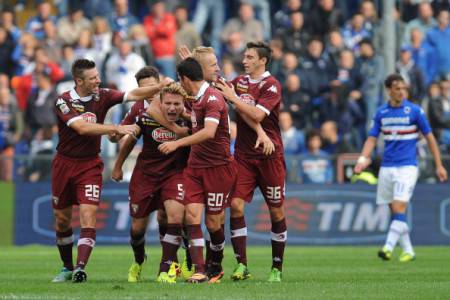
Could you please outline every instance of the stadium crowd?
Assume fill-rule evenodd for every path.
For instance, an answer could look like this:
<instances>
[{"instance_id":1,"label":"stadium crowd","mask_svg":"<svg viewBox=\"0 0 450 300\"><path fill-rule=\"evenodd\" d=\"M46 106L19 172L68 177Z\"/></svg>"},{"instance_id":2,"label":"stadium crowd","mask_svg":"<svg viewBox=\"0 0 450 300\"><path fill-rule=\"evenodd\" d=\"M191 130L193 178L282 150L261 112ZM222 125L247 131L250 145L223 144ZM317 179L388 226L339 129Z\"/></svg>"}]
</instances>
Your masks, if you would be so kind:
<instances>
[{"instance_id":1,"label":"stadium crowd","mask_svg":"<svg viewBox=\"0 0 450 300\"><path fill-rule=\"evenodd\" d=\"M176 78L175 65L180 60L178 49L185 44L190 50L201 45L211 45L219 57L222 76L230 81L243 72L241 64L246 43L250 41L264 40L270 43L273 53L270 71L283 85L283 110L280 116L280 125L288 163L291 156L302 155L295 176L301 182L333 182L334 176L332 157L341 153L359 152L375 110L385 99L383 88L384 71L382 0L288 0L284 1L252 0L197 0L139 1L135 0L93 1L62 0L58 1L36 1L35 15L23 24L16 24L17 16L30 4L25 1L17 1L10 5L3 1L0 5L0 158L0 180L23 178L30 181L48 180L50 175L50 160L35 159L36 155L43 154L52 155L55 150L56 118L53 111L54 102L60 92L73 86L70 72L72 63L78 58L87 58L95 61L101 74L103 86L129 91L137 87L134 74L145 65L156 66L163 75ZM402 75L409 88L409 99L425 110L444 154L450 152L450 56L447 50L450 46L449 1L398 0L394 11L396 44L396 72ZM124 106L114 108L108 118L108 122L118 123L129 107ZM104 156L116 156L116 145L105 142L103 148ZM12 158L16 155L27 155L27 160L14 167Z\"/></svg>"}]
</instances>

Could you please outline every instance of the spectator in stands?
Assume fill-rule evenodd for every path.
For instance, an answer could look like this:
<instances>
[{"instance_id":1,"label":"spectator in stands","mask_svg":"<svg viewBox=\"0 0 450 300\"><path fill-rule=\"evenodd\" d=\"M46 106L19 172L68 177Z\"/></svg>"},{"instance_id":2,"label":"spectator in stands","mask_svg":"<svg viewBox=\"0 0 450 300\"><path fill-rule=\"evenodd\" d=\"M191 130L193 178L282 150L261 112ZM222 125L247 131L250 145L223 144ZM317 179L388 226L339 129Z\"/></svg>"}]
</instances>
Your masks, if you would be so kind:
<instances>
[{"instance_id":1,"label":"spectator in stands","mask_svg":"<svg viewBox=\"0 0 450 300\"><path fill-rule=\"evenodd\" d=\"M182 45L186 45L189 49L193 49L203 44L200 36L193 23L188 21L188 8L184 6L177 6L174 13L176 21L177 27L177 31L175 36L176 42L176 52L177 54L179 49ZM175 56L178 63L181 59L179 55Z\"/></svg>"},{"instance_id":2,"label":"spectator in stands","mask_svg":"<svg viewBox=\"0 0 450 300\"><path fill-rule=\"evenodd\" d=\"M413 28L418 28L422 33L425 36L429 30L438 25L437 22L433 16L433 10L429 2L425 2L420 3L418 9L418 17L408 22L405 28L404 34L402 40L403 44L409 44L410 42L411 32Z\"/></svg>"},{"instance_id":3,"label":"spectator in stands","mask_svg":"<svg viewBox=\"0 0 450 300\"><path fill-rule=\"evenodd\" d=\"M308 52L301 62L300 67L301 71L301 77L303 84L304 89L306 93L308 93L311 99L318 97L327 89L330 81L331 72L330 68L331 66L327 55L323 51L323 44L320 38L312 38L308 44Z\"/></svg>"},{"instance_id":4,"label":"spectator in stands","mask_svg":"<svg viewBox=\"0 0 450 300\"><path fill-rule=\"evenodd\" d=\"M282 41L283 45L283 50L287 52L291 52L298 56L304 55L306 51L308 40L309 42L310 37L306 30L303 29L304 21L303 13L299 11L295 11L290 14L290 26L282 29L278 32L277 37Z\"/></svg>"},{"instance_id":5,"label":"spectator in stands","mask_svg":"<svg viewBox=\"0 0 450 300\"><path fill-rule=\"evenodd\" d=\"M12 96L7 85L3 84L0 84L0 157L4 157L0 161L0 181L12 181L13 177L13 168L14 146L19 140L21 138L23 130L23 117L21 113L17 108L15 99ZM6 75L0 75L1 77Z\"/></svg>"},{"instance_id":6,"label":"spectator in stands","mask_svg":"<svg viewBox=\"0 0 450 300\"><path fill-rule=\"evenodd\" d=\"M63 45L61 51L61 59L60 66L64 74L64 79L66 80L70 80L71 82L71 67L76 58L75 57L74 50L72 46L70 45Z\"/></svg>"},{"instance_id":7,"label":"spectator in stands","mask_svg":"<svg viewBox=\"0 0 450 300\"><path fill-rule=\"evenodd\" d=\"M283 44L281 40L277 38L276 38L270 41L270 47L272 51L272 58L271 62L269 66L270 73L274 75L275 76L280 73L282 68L283 62L283 55L284 57L283 48ZM276 79L280 80L280 77Z\"/></svg>"},{"instance_id":8,"label":"spectator in stands","mask_svg":"<svg viewBox=\"0 0 450 300\"><path fill-rule=\"evenodd\" d=\"M106 64L106 72L107 84L117 87L118 90L125 92L137 87L136 81L134 76L139 70L145 66L145 62L142 57L132 51L132 43L128 40L123 40L119 47L119 51L113 54L109 59Z\"/></svg>"},{"instance_id":9,"label":"spectator in stands","mask_svg":"<svg viewBox=\"0 0 450 300\"><path fill-rule=\"evenodd\" d=\"M416 103L420 104L424 97L426 92L426 88L423 74L412 58L411 48L407 46L403 46L401 50L400 57L396 64L396 72L400 74L403 78L408 88L409 92L409 100Z\"/></svg>"},{"instance_id":10,"label":"spectator in stands","mask_svg":"<svg viewBox=\"0 0 450 300\"><path fill-rule=\"evenodd\" d=\"M363 16L364 20L363 28L369 33L370 37L374 37L375 31L379 30L379 21L377 11L374 2L371 0L363 0L360 4L360 6L359 13Z\"/></svg>"},{"instance_id":11,"label":"spectator in stands","mask_svg":"<svg viewBox=\"0 0 450 300\"><path fill-rule=\"evenodd\" d=\"M9 77L13 75L13 69L14 67L12 59L12 55L14 48L14 43L13 39L9 33L4 27L0 27L0 74L7 74L8 76Z\"/></svg>"},{"instance_id":12,"label":"spectator in stands","mask_svg":"<svg viewBox=\"0 0 450 300\"><path fill-rule=\"evenodd\" d=\"M308 15L306 27L309 33L313 36L325 37L329 32L332 28L342 27L344 23L343 15L339 9L335 7L335 0L319 0L318 5L313 8Z\"/></svg>"},{"instance_id":13,"label":"spectator in stands","mask_svg":"<svg viewBox=\"0 0 450 300\"><path fill-rule=\"evenodd\" d=\"M251 4L255 12L256 18L257 20L261 21L261 22L263 26L263 32L264 40L268 41L271 37L272 28L271 25L271 17L270 4L268 0L241 0L241 2L245 2Z\"/></svg>"},{"instance_id":14,"label":"spectator in stands","mask_svg":"<svg viewBox=\"0 0 450 300\"><path fill-rule=\"evenodd\" d=\"M291 25L291 21L290 16L293 12L295 12L301 11L302 4L302 0L287 0L283 7L274 14L273 21L274 26L273 27L273 32L274 34L280 30L288 29Z\"/></svg>"},{"instance_id":15,"label":"spectator in stands","mask_svg":"<svg viewBox=\"0 0 450 300\"><path fill-rule=\"evenodd\" d=\"M137 54L143 58L146 65L149 66L154 65L154 55L144 27L140 24L135 24L130 29L129 36L132 46L133 52Z\"/></svg>"},{"instance_id":16,"label":"spectator in stands","mask_svg":"<svg viewBox=\"0 0 450 300\"><path fill-rule=\"evenodd\" d=\"M283 98L282 106L283 110L289 112L293 119L293 123L296 128L302 129L311 127L309 109L309 101L310 99L308 95L302 91L300 78L296 73L292 73L287 76L285 86L282 91L282 100Z\"/></svg>"},{"instance_id":17,"label":"spectator in stands","mask_svg":"<svg viewBox=\"0 0 450 300\"><path fill-rule=\"evenodd\" d=\"M441 144L445 145L447 151L450 150L450 83L447 78L443 78L439 83L440 91L440 96L431 98L429 102L429 109L428 109L430 124L437 139Z\"/></svg>"},{"instance_id":18,"label":"spectator in stands","mask_svg":"<svg viewBox=\"0 0 450 300\"><path fill-rule=\"evenodd\" d=\"M303 132L294 126L292 116L289 111L281 111L279 115L279 120L282 139L284 149L284 153L288 155L297 155L303 153L305 150L305 142Z\"/></svg>"},{"instance_id":19,"label":"spectator in stands","mask_svg":"<svg viewBox=\"0 0 450 300\"><path fill-rule=\"evenodd\" d=\"M222 59L226 59L232 62L234 69L239 73L243 73L244 71L242 62L244 57L244 53L246 49L246 43L244 43L242 36L240 32L236 31L231 33L230 34L225 45L222 57Z\"/></svg>"},{"instance_id":20,"label":"spectator in stands","mask_svg":"<svg viewBox=\"0 0 450 300\"><path fill-rule=\"evenodd\" d=\"M360 41L366 38L371 38L371 33L364 28L364 18L362 14L356 13L358 14L353 15L352 19L347 23L344 29L342 34L343 36L344 42L347 48L351 49L352 51L359 52L359 45Z\"/></svg>"},{"instance_id":21,"label":"spectator in stands","mask_svg":"<svg viewBox=\"0 0 450 300\"><path fill-rule=\"evenodd\" d=\"M31 141L30 146L29 160L28 165L25 171L25 175L27 180L31 182L36 182L44 180L49 180L51 175L51 156L54 152L53 133L53 127L46 127L38 130L34 139Z\"/></svg>"},{"instance_id":22,"label":"spectator in stands","mask_svg":"<svg viewBox=\"0 0 450 300\"><path fill-rule=\"evenodd\" d=\"M12 38L14 43L18 43L19 40L22 33L20 29L15 25L14 20L14 12L10 10L2 10L0 14L0 25L8 31Z\"/></svg>"},{"instance_id":23,"label":"spectator in stands","mask_svg":"<svg viewBox=\"0 0 450 300\"><path fill-rule=\"evenodd\" d=\"M44 39L40 42L40 47L42 47L49 57L52 57L53 61L57 63L60 63L61 55L60 56L61 43L59 38L58 40L57 32L57 28L56 28L54 23L48 20L44 23L44 31L45 35Z\"/></svg>"},{"instance_id":24,"label":"spectator in stands","mask_svg":"<svg viewBox=\"0 0 450 300\"><path fill-rule=\"evenodd\" d=\"M225 0L198 0L193 20L195 26L200 35L204 35L204 30L209 19L211 24L210 35L206 35L210 38L208 39L203 38L208 41L211 46L215 49L217 55L221 55L221 50L220 35L225 19Z\"/></svg>"},{"instance_id":25,"label":"spectator in stands","mask_svg":"<svg viewBox=\"0 0 450 300\"><path fill-rule=\"evenodd\" d=\"M307 132L306 137L307 151L300 162L299 175L301 182L306 183L332 183L333 179L333 169L332 162L329 157L329 155L321 150L322 142L320 134L317 129L312 129Z\"/></svg>"},{"instance_id":26,"label":"spectator in stands","mask_svg":"<svg viewBox=\"0 0 450 300\"><path fill-rule=\"evenodd\" d=\"M299 69L299 64L297 56L293 53L288 52L284 54L282 64L282 68L281 68L279 73L275 74L275 75L282 85L284 85L289 74L295 73L296 74L300 74Z\"/></svg>"},{"instance_id":27,"label":"spectator in stands","mask_svg":"<svg viewBox=\"0 0 450 300\"><path fill-rule=\"evenodd\" d=\"M394 21L395 33L395 48L396 58L400 50L400 49L403 44L403 40L405 28L405 24L400 18L400 13L395 7L392 11ZM385 18L383 18L380 23L378 30L375 30L375 34L372 40L374 46L377 52L382 53L384 50L384 34Z\"/></svg>"},{"instance_id":28,"label":"spectator in stands","mask_svg":"<svg viewBox=\"0 0 450 300\"><path fill-rule=\"evenodd\" d=\"M328 37L325 48L325 52L327 56L328 56L333 67L337 67L339 63L339 59L341 51L345 50L346 48L343 37L339 29L337 27L336 29L332 29L329 34Z\"/></svg>"},{"instance_id":29,"label":"spectator in stands","mask_svg":"<svg viewBox=\"0 0 450 300\"><path fill-rule=\"evenodd\" d=\"M112 47L112 33L108 22L106 18L102 17L96 17L92 20L93 38L92 36L93 42L93 47L96 52L97 63L102 63L97 66L101 69L107 54L111 51Z\"/></svg>"},{"instance_id":30,"label":"spectator in stands","mask_svg":"<svg viewBox=\"0 0 450 300\"><path fill-rule=\"evenodd\" d=\"M411 48L412 58L417 66L422 72L424 76L425 85L429 85L434 79L436 75L437 69L437 56L435 48L428 43L424 41L423 37L423 33L417 28L413 28L411 31Z\"/></svg>"},{"instance_id":31,"label":"spectator in stands","mask_svg":"<svg viewBox=\"0 0 450 300\"><path fill-rule=\"evenodd\" d=\"M222 65L221 69L222 75L227 81L231 81L232 80L239 75L237 71L235 69L233 64L231 60L224 58L226 59L222 59Z\"/></svg>"},{"instance_id":32,"label":"spectator in stands","mask_svg":"<svg viewBox=\"0 0 450 300\"><path fill-rule=\"evenodd\" d=\"M34 56L34 52L37 45L37 41L32 34L25 32L21 36L19 42L15 47L12 54L12 59L15 65L14 71L14 75L20 76L24 74L25 70L33 60Z\"/></svg>"},{"instance_id":33,"label":"spectator in stands","mask_svg":"<svg viewBox=\"0 0 450 300\"><path fill-rule=\"evenodd\" d=\"M98 59L98 54L95 48L94 47L93 33L92 33L91 29L85 29L80 32L79 38L76 45L74 49L75 57L78 58L82 58L89 59L94 61L100 66L102 65L100 60L99 62Z\"/></svg>"},{"instance_id":34,"label":"spectator in stands","mask_svg":"<svg viewBox=\"0 0 450 300\"><path fill-rule=\"evenodd\" d=\"M329 120L324 122L320 127L320 133L322 140L322 144L321 148L326 154L333 155L343 153L350 153L354 152L361 147L354 147L352 142L356 143L357 141L351 139L353 134L339 134L338 125L335 121ZM359 144L362 145L362 142Z\"/></svg>"},{"instance_id":35,"label":"spectator in stands","mask_svg":"<svg viewBox=\"0 0 450 300\"><path fill-rule=\"evenodd\" d=\"M450 37L449 16L449 12L446 10L440 10L438 17L438 26L434 27L428 31L426 40L431 46L435 47L437 55L437 66L438 64L437 72L438 76L450 76L450 57L448 49L450 49Z\"/></svg>"},{"instance_id":36,"label":"spectator in stands","mask_svg":"<svg viewBox=\"0 0 450 300\"><path fill-rule=\"evenodd\" d=\"M239 32L245 45L249 42L259 41L263 40L263 27L262 23L254 18L254 11L252 5L245 2L241 2L239 9L239 16L228 20L225 24L222 31L221 36L221 40L225 43L227 43L230 35L235 32Z\"/></svg>"},{"instance_id":37,"label":"spectator in stands","mask_svg":"<svg viewBox=\"0 0 450 300\"><path fill-rule=\"evenodd\" d=\"M84 17L84 12L79 8L74 7L70 10L68 15L63 17L58 21L57 26L58 38L62 40L63 43L68 44L74 44L78 41L82 31L86 30L91 28L91 23L88 19Z\"/></svg>"},{"instance_id":38,"label":"spectator in stands","mask_svg":"<svg viewBox=\"0 0 450 300\"><path fill-rule=\"evenodd\" d=\"M361 86L361 90L366 109L366 127L369 128L370 123L376 111L382 95L382 86L384 75L384 63L382 57L376 54L373 44L370 40L364 40L360 42L360 73L363 80Z\"/></svg>"},{"instance_id":39,"label":"spectator in stands","mask_svg":"<svg viewBox=\"0 0 450 300\"><path fill-rule=\"evenodd\" d=\"M26 127L30 137L33 138L39 129L47 127L52 127L56 125L56 117L54 111L54 103L58 95L50 77L46 72L37 72L35 76L36 78L37 88L31 92L25 114Z\"/></svg>"},{"instance_id":40,"label":"spectator in stands","mask_svg":"<svg viewBox=\"0 0 450 300\"><path fill-rule=\"evenodd\" d=\"M338 63L334 79L338 81L348 89L350 93L349 96L354 100L360 100L362 96L360 90L362 82L361 74L359 73L359 69L356 67L354 55L352 51L345 49L340 52Z\"/></svg>"},{"instance_id":41,"label":"spectator in stands","mask_svg":"<svg viewBox=\"0 0 450 300\"><path fill-rule=\"evenodd\" d=\"M128 33L131 26L139 23L139 20L129 12L128 0L115 0L114 11L109 17L109 24L113 32L118 32L122 38L126 38Z\"/></svg>"},{"instance_id":42,"label":"spectator in stands","mask_svg":"<svg viewBox=\"0 0 450 300\"><path fill-rule=\"evenodd\" d=\"M43 25L45 21L49 20L55 24L57 23L56 16L51 15L51 11L52 7L50 3L45 1L38 4L37 15L29 19L25 27L25 31L29 32L35 37L40 40L44 39L45 34L44 33Z\"/></svg>"},{"instance_id":43,"label":"spectator in stands","mask_svg":"<svg viewBox=\"0 0 450 300\"><path fill-rule=\"evenodd\" d=\"M155 64L162 74L169 77L174 78L176 77L175 64L175 47L176 21L174 16L170 13L166 12L164 1L155 1L151 8L151 14L144 18L144 26L155 56Z\"/></svg>"}]
</instances>

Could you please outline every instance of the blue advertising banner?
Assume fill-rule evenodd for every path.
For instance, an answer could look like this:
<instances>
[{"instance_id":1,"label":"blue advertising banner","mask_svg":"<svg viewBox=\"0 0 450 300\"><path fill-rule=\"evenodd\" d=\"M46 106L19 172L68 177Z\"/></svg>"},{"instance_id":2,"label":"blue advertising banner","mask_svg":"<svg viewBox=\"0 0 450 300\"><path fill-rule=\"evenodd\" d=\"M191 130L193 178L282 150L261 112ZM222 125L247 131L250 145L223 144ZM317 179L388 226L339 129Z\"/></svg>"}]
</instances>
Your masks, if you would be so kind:
<instances>
[{"instance_id":1,"label":"blue advertising banner","mask_svg":"<svg viewBox=\"0 0 450 300\"><path fill-rule=\"evenodd\" d=\"M288 244L293 245L353 245L378 244L384 241L390 220L388 206L377 206L375 203L376 187L364 185L331 184L333 185L286 185L286 212L288 227ZM408 221L411 231L413 243L417 245L450 245L450 185L417 185L413 199L408 211ZM18 245L35 243L44 244L55 244L54 221L52 213L50 187L48 183L39 184L21 184L16 187L15 224L14 242ZM128 202L128 184L104 184L97 224L97 241L101 244L128 244L130 220ZM257 193L251 204L246 207L246 220L249 234L248 238L249 244L268 244L270 237L270 220L266 205L260 193ZM159 236L155 214L153 214L149 225L147 237L151 244L156 244ZM78 211L75 207L72 224L76 233L79 226Z\"/></svg>"}]
</instances>

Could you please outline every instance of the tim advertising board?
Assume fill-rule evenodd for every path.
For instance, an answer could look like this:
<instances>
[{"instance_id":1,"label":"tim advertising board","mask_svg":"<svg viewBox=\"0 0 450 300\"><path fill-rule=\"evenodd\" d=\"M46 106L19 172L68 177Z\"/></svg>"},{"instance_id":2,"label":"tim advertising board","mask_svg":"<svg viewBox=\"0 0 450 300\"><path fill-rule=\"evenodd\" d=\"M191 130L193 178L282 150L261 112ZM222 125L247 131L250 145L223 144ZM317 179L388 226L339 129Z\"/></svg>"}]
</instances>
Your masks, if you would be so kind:
<instances>
[{"instance_id":1,"label":"tim advertising board","mask_svg":"<svg viewBox=\"0 0 450 300\"><path fill-rule=\"evenodd\" d=\"M388 206L376 206L375 201L375 187L363 185L345 185L287 185L286 190L286 213L288 224L288 241L290 245L312 244L319 245L344 244L348 245L367 244L378 244L383 241L390 222ZM450 244L450 189L448 185L418 185L408 212L408 222L412 232L412 239L415 244ZM33 243L54 244L53 218L52 214L50 188L49 184L26 184L17 187L16 197L15 244L28 244ZM126 184L106 184L104 188L97 223L97 242L105 244L128 244L130 219L128 208L128 193ZM269 244L270 221L266 205L260 193L258 193L251 204L246 207L246 218L249 235L248 239L250 244ZM151 244L156 244L158 239L157 224L154 216L152 216L147 237ZM78 210L74 209L73 228L79 227Z\"/></svg>"}]
</instances>

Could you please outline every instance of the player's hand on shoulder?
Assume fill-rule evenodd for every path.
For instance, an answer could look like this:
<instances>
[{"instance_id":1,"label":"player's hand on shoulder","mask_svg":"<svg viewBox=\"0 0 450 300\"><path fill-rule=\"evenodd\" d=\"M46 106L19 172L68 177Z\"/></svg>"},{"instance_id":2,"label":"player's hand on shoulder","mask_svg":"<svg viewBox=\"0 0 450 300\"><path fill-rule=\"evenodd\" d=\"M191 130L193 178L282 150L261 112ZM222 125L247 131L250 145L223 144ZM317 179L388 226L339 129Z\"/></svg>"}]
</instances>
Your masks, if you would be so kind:
<instances>
[{"instance_id":1,"label":"player's hand on shoulder","mask_svg":"<svg viewBox=\"0 0 450 300\"><path fill-rule=\"evenodd\" d=\"M118 168L114 168L112 171L111 177L113 181L119 182L123 180L123 172L121 168L120 169Z\"/></svg>"},{"instance_id":2,"label":"player's hand on shoulder","mask_svg":"<svg viewBox=\"0 0 450 300\"><path fill-rule=\"evenodd\" d=\"M261 146L262 146L262 150L264 155L268 156L272 154L275 150L275 146L274 144L266 134L262 135L258 135L255 145L255 149Z\"/></svg>"},{"instance_id":3,"label":"player's hand on shoulder","mask_svg":"<svg viewBox=\"0 0 450 300\"><path fill-rule=\"evenodd\" d=\"M171 141L169 142L165 142L158 146L158 150L162 153L167 155L177 150L178 146L177 142L175 141Z\"/></svg>"},{"instance_id":4,"label":"player's hand on shoulder","mask_svg":"<svg viewBox=\"0 0 450 300\"><path fill-rule=\"evenodd\" d=\"M119 134L124 135L129 134L135 137L139 134L140 128L135 124L131 124L133 125L121 125L117 126L118 135Z\"/></svg>"},{"instance_id":5,"label":"player's hand on shoulder","mask_svg":"<svg viewBox=\"0 0 450 300\"><path fill-rule=\"evenodd\" d=\"M237 96L236 94L233 86L230 87L223 78L219 78L215 84L215 86L223 96L226 100L233 102L236 98Z\"/></svg>"},{"instance_id":6,"label":"player's hand on shoulder","mask_svg":"<svg viewBox=\"0 0 450 300\"><path fill-rule=\"evenodd\" d=\"M446 170L443 166L439 166L438 168L437 166L436 173L441 183L442 182L443 182L447 180L448 179L448 175Z\"/></svg>"},{"instance_id":7,"label":"player's hand on shoulder","mask_svg":"<svg viewBox=\"0 0 450 300\"><path fill-rule=\"evenodd\" d=\"M180 138L184 137L189 135L189 129L188 127L180 126L176 126L174 129L174 133Z\"/></svg>"},{"instance_id":8,"label":"player's hand on shoulder","mask_svg":"<svg viewBox=\"0 0 450 300\"><path fill-rule=\"evenodd\" d=\"M185 45L183 45L179 48L179 52L178 53L180 58L183 60L187 58L192 57L193 54L192 53L189 48Z\"/></svg>"}]
</instances>

